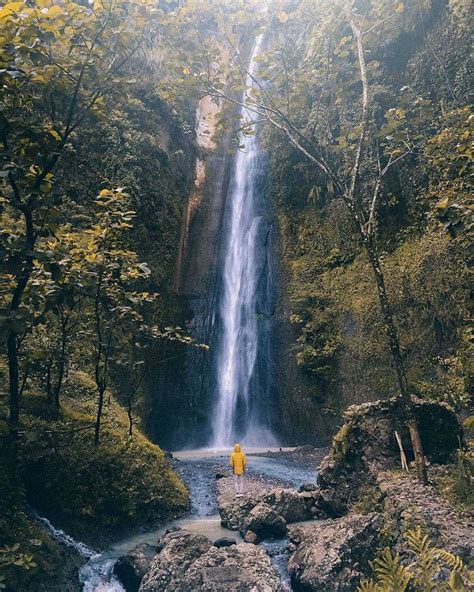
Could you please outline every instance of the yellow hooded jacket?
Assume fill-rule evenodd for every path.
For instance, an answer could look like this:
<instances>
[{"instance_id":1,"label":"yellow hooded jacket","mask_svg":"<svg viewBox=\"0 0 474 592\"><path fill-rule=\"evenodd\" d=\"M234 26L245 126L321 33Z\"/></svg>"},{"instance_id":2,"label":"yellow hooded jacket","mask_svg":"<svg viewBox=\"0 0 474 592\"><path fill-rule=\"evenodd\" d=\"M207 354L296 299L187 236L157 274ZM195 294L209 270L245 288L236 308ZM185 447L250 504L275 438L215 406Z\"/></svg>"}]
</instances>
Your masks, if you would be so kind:
<instances>
[{"instance_id":1,"label":"yellow hooded jacket","mask_svg":"<svg viewBox=\"0 0 474 592\"><path fill-rule=\"evenodd\" d=\"M242 475L244 472L247 463L245 453L241 452L241 448L239 444L235 444L234 448L234 452L230 455L230 464L235 475Z\"/></svg>"}]
</instances>

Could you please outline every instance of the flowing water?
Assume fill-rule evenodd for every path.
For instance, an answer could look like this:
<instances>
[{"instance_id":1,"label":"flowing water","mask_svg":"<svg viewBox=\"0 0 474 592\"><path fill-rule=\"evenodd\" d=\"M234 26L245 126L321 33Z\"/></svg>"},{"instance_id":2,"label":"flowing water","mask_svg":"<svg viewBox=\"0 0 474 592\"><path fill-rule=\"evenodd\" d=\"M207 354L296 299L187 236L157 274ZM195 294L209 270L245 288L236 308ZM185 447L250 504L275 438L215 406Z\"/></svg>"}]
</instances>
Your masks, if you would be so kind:
<instances>
[{"instance_id":1,"label":"flowing water","mask_svg":"<svg viewBox=\"0 0 474 592\"><path fill-rule=\"evenodd\" d=\"M222 290L220 306L221 331L218 345L217 376L217 398L212 426L213 430L211 445L217 448L228 446L235 440L242 440L248 445L276 445L270 428L271 364L270 346L271 304L273 286L271 258L271 226L268 221L261 187L263 158L254 129L253 134L242 138L243 148L238 149L226 203L222 265ZM250 60L246 91L241 102L245 104L248 93L252 92L257 66L257 58L261 50L262 36L258 36ZM252 121L252 113L243 105L241 112L241 125Z\"/></svg>"}]
</instances>

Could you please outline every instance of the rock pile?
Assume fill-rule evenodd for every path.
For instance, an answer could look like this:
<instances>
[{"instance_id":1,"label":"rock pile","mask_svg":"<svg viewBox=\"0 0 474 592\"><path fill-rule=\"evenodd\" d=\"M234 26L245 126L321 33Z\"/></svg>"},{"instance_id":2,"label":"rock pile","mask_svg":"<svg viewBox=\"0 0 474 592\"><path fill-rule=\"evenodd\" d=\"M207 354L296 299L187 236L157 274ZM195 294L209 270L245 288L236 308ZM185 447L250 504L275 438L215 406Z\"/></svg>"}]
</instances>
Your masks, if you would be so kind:
<instances>
[{"instance_id":1,"label":"rock pile","mask_svg":"<svg viewBox=\"0 0 474 592\"><path fill-rule=\"evenodd\" d=\"M461 556L468 563L473 556L474 540L472 520L456 511L431 487L420 487L414 474L402 474L391 470L400 466L395 430L399 431L408 459L412 454L410 442L404 426L399 401L385 400L350 408L346 414L346 423L335 437L332 450L319 466L319 487L307 483L297 491L268 484L253 484L242 497L236 497L224 487L217 499L222 526L241 532L245 542L241 544L230 538L223 538L213 543L205 537L176 528L166 533L158 542L156 549L147 545L139 546L117 562L114 570L129 592L185 592L192 590L242 592L279 592L285 589L267 551L255 545L266 539L288 537L288 570L294 590L308 592L353 592L363 577L370 575L370 562L382 542L379 535L381 530L402 553L404 532L420 524L426 530L434 542ZM431 462L447 462L456 448L462 432L454 413L442 405L419 402L416 407L424 449ZM361 494L365 491L369 497L363 505ZM354 500L358 505L358 512L352 504Z\"/></svg>"},{"instance_id":2,"label":"rock pile","mask_svg":"<svg viewBox=\"0 0 474 592\"><path fill-rule=\"evenodd\" d=\"M407 474L396 474L384 472L377 477L377 486L384 498L384 520L386 527L390 529L392 535L397 535L399 543L402 543L404 532L421 524L423 529L430 537L432 541L460 557L469 565L474 559L474 517L455 509L431 486L421 486L414 477ZM437 467L433 467L431 472L436 472Z\"/></svg>"},{"instance_id":3,"label":"rock pile","mask_svg":"<svg viewBox=\"0 0 474 592\"><path fill-rule=\"evenodd\" d=\"M283 592L284 588L268 554L262 549L256 546L243 543L219 548L212 545L211 541L200 535L191 534L183 529L164 535L160 540L158 546L160 552L156 555L142 581L140 592L188 592L192 590L200 590L204 592L220 592L224 590L230 592Z\"/></svg>"},{"instance_id":4,"label":"rock pile","mask_svg":"<svg viewBox=\"0 0 474 592\"><path fill-rule=\"evenodd\" d=\"M232 530L239 530L246 541L255 543L267 538L279 538L286 534L288 524L310 519L326 517L320 506L320 499L319 490L298 492L291 489L277 488L268 493L257 496L248 495L240 498L230 495L221 495L218 500L218 507L221 518L221 522L223 526Z\"/></svg>"}]
</instances>

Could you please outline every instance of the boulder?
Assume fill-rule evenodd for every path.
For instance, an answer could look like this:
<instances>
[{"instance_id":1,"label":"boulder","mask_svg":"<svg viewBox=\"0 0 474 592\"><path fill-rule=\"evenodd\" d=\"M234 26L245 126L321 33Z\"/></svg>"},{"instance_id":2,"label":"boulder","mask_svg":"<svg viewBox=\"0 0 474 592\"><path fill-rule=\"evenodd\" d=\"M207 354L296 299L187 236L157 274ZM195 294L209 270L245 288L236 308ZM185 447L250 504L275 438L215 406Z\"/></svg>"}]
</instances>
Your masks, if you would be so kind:
<instances>
[{"instance_id":1,"label":"boulder","mask_svg":"<svg viewBox=\"0 0 474 592\"><path fill-rule=\"evenodd\" d=\"M284 592L280 578L267 553L257 546L244 543L223 549L212 548L191 565L181 580L177 582L172 592L188 592L192 591L215 592Z\"/></svg>"},{"instance_id":2,"label":"boulder","mask_svg":"<svg viewBox=\"0 0 474 592\"><path fill-rule=\"evenodd\" d=\"M262 500L271 507L275 512L283 517L287 523L296 522L303 520L307 518L307 510L304 496L291 489L284 489L281 488L272 490L270 494L266 495Z\"/></svg>"},{"instance_id":3,"label":"boulder","mask_svg":"<svg viewBox=\"0 0 474 592\"><path fill-rule=\"evenodd\" d=\"M284 588L268 554L262 549L256 546L243 543L219 548L212 546L210 541L204 537L183 531L163 536L160 540L161 552L154 558L149 570L144 576L140 590L142 592L189 592L195 590L214 592L283 592Z\"/></svg>"},{"instance_id":4,"label":"boulder","mask_svg":"<svg viewBox=\"0 0 474 592\"><path fill-rule=\"evenodd\" d=\"M221 519L222 526L231 530L240 530L245 518L249 513L259 502L261 498L254 498L249 496L237 497L225 495L218 498L218 508Z\"/></svg>"},{"instance_id":5,"label":"boulder","mask_svg":"<svg viewBox=\"0 0 474 592\"><path fill-rule=\"evenodd\" d=\"M361 578L370 574L371 570L369 563L373 558L379 541L378 532L382 524L382 518L377 514L373 513L368 515L349 515L343 518L314 522L309 525L289 527L290 547L293 551L289 558L288 567L294 591L315 592L354 592Z\"/></svg>"},{"instance_id":6,"label":"boulder","mask_svg":"<svg viewBox=\"0 0 474 592\"><path fill-rule=\"evenodd\" d=\"M152 561L148 570L143 578L139 592L156 592L173 589L172 587L168 588L172 582L178 580L195 560L211 548L211 541L204 536L192 534L184 530L180 529L166 534L159 539L157 548L159 552Z\"/></svg>"},{"instance_id":7,"label":"boulder","mask_svg":"<svg viewBox=\"0 0 474 592\"><path fill-rule=\"evenodd\" d=\"M345 414L345 423L334 438L331 451L322 461L318 470L318 483L320 487L322 509L329 515L336 517L344 514L351 500L357 497L361 487L374 482L376 474L382 470L400 467L399 450L394 431L399 431L408 460L413 457L411 442L403 418L403 411L399 398L373 402L350 407ZM462 429L453 411L443 404L417 401L415 405L415 411L419 424L422 443L426 455L431 462L448 462L458 446L458 437L462 437Z\"/></svg>"},{"instance_id":8,"label":"boulder","mask_svg":"<svg viewBox=\"0 0 474 592\"><path fill-rule=\"evenodd\" d=\"M260 502L255 506L245 518L241 528L241 533L245 536L246 531L252 531L260 540L268 538L278 538L284 536L287 530L287 523L283 516L280 514L268 504L264 502Z\"/></svg>"},{"instance_id":9,"label":"boulder","mask_svg":"<svg viewBox=\"0 0 474 592\"><path fill-rule=\"evenodd\" d=\"M229 537L221 537L213 542L213 546L218 547L216 548L228 547L237 544L237 543L236 539Z\"/></svg>"},{"instance_id":10,"label":"boulder","mask_svg":"<svg viewBox=\"0 0 474 592\"><path fill-rule=\"evenodd\" d=\"M317 485L312 483L305 483L301 485L298 490L300 493L307 492L311 492L317 490Z\"/></svg>"},{"instance_id":11,"label":"boulder","mask_svg":"<svg viewBox=\"0 0 474 592\"><path fill-rule=\"evenodd\" d=\"M120 581L126 592L138 592L140 584L152 561L157 552L156 547L145 543L141 543L125 555L119 558L114 565L114 573Z\"/></svg>"},{"instance_id":12,"label":"boulder","mask_svg":"<svg viewBox=\"0 0 474 592\"><path fill-rule=\"evenodd\" d=\"M256 512L263 517L262 511L269 512L268 507L273 511L271 520L274 521L274 514L279 515L286 524L312 518L316 515L320 517L327 517L319 504L320 495L318 489L313 487L313 491L300 493L291 489L277 488L268 493L257 497L247 496L241 498L227 495L220 496L218 500L218 507L221 518L221 524L231 530L238 530L244 535L249 528L259 535L260 527L254 528L249 527L249 517L253 510L263 504L265 505ZM270 521L270 514L264 519Z\"/></svg>"}]
</instances>

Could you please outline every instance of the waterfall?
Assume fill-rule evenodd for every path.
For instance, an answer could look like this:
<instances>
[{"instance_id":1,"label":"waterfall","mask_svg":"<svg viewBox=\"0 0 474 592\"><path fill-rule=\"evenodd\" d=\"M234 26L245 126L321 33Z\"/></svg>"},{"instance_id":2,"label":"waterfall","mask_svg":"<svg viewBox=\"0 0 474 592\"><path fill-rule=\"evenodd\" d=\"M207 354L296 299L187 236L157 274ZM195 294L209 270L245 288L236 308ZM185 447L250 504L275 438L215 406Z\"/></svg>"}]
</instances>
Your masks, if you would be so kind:
<instances>
[{"instance_id":1,"label":"waterfall","mask_svg":"<svg viewBox=\"0 0 474 592\"><path fill-rule=\"evenodd\" d=\"M262 157L256 133L243 138L244 147L238 150L234 162L233 172L226 201L221 263L220 332L217 348L216 380L217 392L213 421L213 447L228 447L235 439L244 439L248 444L267 445L275 443L270 427L269 401L271 385L269 321L268 306L272 284L269 245L270 226L267 219L259 185L262 169ZM247 92L251 92L257 67L256 58L261 50L262 40L261 34L256 40L250 60L246 89L241 103L246 103ZM250 122L253 114L244 106L241 111L241 122Z\"/></svg>"}]
</instances>

